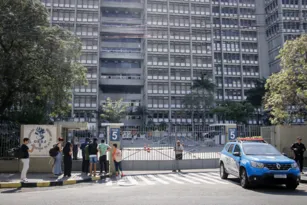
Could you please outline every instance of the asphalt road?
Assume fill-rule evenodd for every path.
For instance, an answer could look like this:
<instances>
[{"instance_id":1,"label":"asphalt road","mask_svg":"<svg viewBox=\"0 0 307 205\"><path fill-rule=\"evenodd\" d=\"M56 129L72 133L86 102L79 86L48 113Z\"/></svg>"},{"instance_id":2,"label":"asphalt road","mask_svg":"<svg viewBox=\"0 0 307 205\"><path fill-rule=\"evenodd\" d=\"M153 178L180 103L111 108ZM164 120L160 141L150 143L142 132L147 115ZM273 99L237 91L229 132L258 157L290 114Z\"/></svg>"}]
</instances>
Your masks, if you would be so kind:
<instances>
[{"instance_id":1,"label":"asphalt road","mask_svg":"<svg viewBox=\"0 0 307 205\"><path fill-rule=\"evenodd\" d=\"M182 174L150 175L145 175L127 176L120 180L110 180L87 184L81 184L62 187L40 188L14 190L0 190L0 205L13 205L17 204L28 205L56 205L60 204L71 205L99 205L97 204L114 205L205 205L211 204L218 205L266 205L282 205L286 204L305 205L307 196L307 185L300 185L296 191L289 191L282 187L260 187L249 190L242 189L239 185L238 180L232 178L223 182L217 178L217 173L184 173Z\"/></svg>"}]
</instances>

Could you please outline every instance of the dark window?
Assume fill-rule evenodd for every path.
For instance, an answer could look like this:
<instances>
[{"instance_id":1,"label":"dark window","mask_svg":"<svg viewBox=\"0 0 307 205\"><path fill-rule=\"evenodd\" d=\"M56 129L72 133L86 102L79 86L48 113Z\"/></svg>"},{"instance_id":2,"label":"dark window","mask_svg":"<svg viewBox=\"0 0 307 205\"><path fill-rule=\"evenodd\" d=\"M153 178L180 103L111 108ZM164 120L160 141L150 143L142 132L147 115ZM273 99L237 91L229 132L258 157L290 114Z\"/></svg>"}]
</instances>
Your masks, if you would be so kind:
<instances>
[{"instance_id":1,"label":"dark window","mask_svg":"<svg viewBox=\"0 0 307 205\"><path fill-rule=\"evenodd\" d=\"M241 153L240 147L237 145L236 145L233 152L237 152Z\"/></svg>"},{"instance_id":2,"label":"dark window","mask_svg":"<svg viewBox=\"0 0 307 205\"><path fill-rule=\"evenodd\" d=\"M232 152L234 146L234 144L231 144L228 150L229 153L233 153Z\"/></svg>"}]
</instances>

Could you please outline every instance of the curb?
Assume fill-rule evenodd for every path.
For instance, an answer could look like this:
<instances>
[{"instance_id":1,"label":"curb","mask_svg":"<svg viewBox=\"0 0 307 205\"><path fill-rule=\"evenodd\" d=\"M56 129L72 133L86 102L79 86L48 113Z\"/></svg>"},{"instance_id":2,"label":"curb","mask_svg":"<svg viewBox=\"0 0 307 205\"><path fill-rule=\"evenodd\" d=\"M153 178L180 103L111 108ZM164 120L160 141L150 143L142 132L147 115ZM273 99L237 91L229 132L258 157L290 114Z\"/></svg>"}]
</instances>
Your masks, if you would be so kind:
<instances>
[{"instance_id":1,"label":"curb","mask_svg":"<svg viewBox=\"0 0 307 205\"><path fill-rule=\"evenodd\" d=\"M59 186L72 185L82 183L95 181L104 179L110 176L108 175L104 176L99 176L77 180L72 180L54 181L46 181L25 183L23 182L15 182L1 183L0 181L0 189L5 188L26 188L45 187Z\"/></svg>"}]
</instances>

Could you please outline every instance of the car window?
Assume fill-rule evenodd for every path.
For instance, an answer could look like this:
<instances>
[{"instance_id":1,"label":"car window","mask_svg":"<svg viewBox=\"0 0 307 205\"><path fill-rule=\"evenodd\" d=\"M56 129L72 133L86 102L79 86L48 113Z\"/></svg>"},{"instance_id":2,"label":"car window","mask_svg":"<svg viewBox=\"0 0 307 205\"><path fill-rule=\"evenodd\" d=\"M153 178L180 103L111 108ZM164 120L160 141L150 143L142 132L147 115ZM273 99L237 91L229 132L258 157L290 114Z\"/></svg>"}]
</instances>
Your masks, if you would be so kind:
<instances>
[{"instance_id":1,"label":"car window","mask_svg":"<svg viewBox=\"0 0 307 205\"><path fill-rule=\"evenodd\" d=\"M226 144L224 149L225 149L227 152L229 147L230 145L230 144Z\"/></svg>"},{"instance_id":2,"label":"car window","mask_svg":"<svg viewBox=\"0 0 307 205\"><path fill-rule=\"evenodd\" d=\"M258 155L277 156L282 154L276 149L276 148L269 144L258 144L252 143L254 144L244 144L243 146L243 150L246 155Z\"/></svg>"},{"instance_id":3,"label":"car window","mask_svg":"<svg viewBox=\"0 0 307 205\"><path fill-rule=\"evenodd\" d=\"M234 146L234 144L231 144L228 150L229 153L233 153L232 152Z\"/></svg>"},{"instance_id":4,"label":"car window","mask_svg":"<svg viewBox=\"0 0 307 205\"><path fill-rule=\"evenodd\" d=\"M239 146L237 145L236 145L233 152L237 152L241 153L241 150Z\"/></svg>"}]
</instances>

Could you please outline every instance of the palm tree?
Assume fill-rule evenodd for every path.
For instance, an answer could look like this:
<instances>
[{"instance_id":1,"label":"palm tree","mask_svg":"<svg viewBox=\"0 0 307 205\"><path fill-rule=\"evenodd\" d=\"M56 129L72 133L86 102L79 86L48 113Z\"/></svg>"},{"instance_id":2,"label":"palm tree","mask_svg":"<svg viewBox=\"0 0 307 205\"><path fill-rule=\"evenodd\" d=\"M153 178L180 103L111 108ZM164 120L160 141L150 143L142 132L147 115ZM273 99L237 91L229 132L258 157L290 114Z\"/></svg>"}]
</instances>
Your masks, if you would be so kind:
<instances>
[{"instance_id":1,"label":"palm tree","mask_svg":"<svg viewBox=\"0 0 307 205\"><path fill-rule=\"evenodd\" d=\"M127 112L128 105L124 104L122 99L121 99L117 101L113 101L109 98L107 98L106 103L107 104L102 105L101 110L101 115L100 115L102 119L110 123L117 123L121 121L126 114Z\"/></svg>"}]
</instances>

